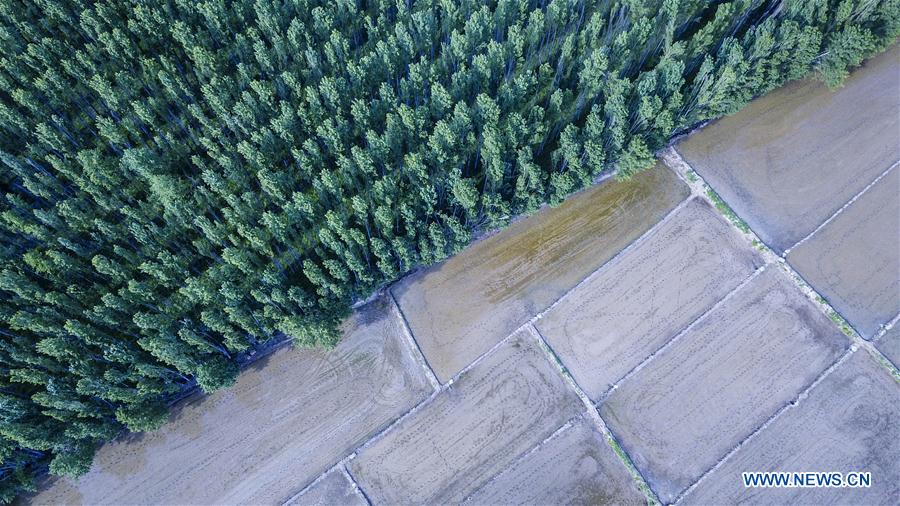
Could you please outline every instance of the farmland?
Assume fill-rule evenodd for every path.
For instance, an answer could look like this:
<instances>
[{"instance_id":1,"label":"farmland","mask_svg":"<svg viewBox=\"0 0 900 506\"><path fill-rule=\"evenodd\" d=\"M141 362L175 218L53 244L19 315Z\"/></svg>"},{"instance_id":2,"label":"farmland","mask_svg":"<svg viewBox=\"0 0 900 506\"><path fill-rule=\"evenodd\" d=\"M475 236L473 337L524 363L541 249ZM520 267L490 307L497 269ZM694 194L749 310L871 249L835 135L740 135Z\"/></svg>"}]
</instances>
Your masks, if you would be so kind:
<instances>
[{"instance_id":1,"label":"farmland","mask_svg":"<svg viewBox=\"0 0 900 506\"><path fill-rule=\"evenodd\" d=\"M593 399L597 400L616 382L742 282L763 262L705 201L693 199L669 217L645 239L609 263L572 291L536 323L538 329L560 357L578 382Z\"/></svg>"},{"instance_id":2,"label":"farmland","mask_svg":"<svg viewBox=\"0 0 900 506\"><path fill-rule=\"evenodd\" d=\"M645 475L663 502L671 502L731 449L779 409L790 402L820 374L836 361L849 344L842 334L793 287L782 271L769 268L734 294L732 298L708 314L644 368L628 379L602 404L601 414Z\"/></svg>"},{"instance_id":3,"label":"farmland","mask_svg":"<svg viewBox=\"0 0 900 506\"><path fill-rule=\"evenodd\" d=\"M361 451L359 457L351 462L350 471L375 502L389 504L455 503L461 501L512 462L515 457L536 445L585 408L546 359L532 332L527 329L516 333L487 357L462 374L449 389L440 392L435 400L402 421L395 430Z\"/></svg>"},{"instance_id":4,"label":"farmland","mask_svg":"<svg viewBox=\"0 0 900 506\"><path fill-rule=\"evenodd\" d=\"M345 506L366 506L368 503L355 484L351 482L349 476L339 470L333 470L324 476L292 501L288 501L288 504L299 506L325 506L338 504Z\"/></svg>"},{"instance_id":5,"label":"farmland","mask_svg":"<svg viewBox=\"0 0 900 506\"><path fill-rule=\"evenodd\" d=\"M870 339L886 324L900 312L900 233L900 170L894 169L879 180L864 194L820 230L809 240L791 250L787 257L791 265L839 311L848 319L863 336Z\"/></svg>"},{"instance_id":6,"label":"farmland","mask_svg":"<svg viewBox=\"0 0 900 506\"><path fill-rule=\"evenodd\" d=\"M685 505L798 503L809 504L842 503L869 504L892 504L900 494L900 483L896 479L898 471L897 456L900 452L900 439L894 436L900 432L900 394L897 384L868 353L859 352L812 389L802 403L789 409L720 468L710 474L709 479L683 500ZM787 469L798 471L842 470L871 472L878 485L868 489L832 489L818 488L772 489L748 489L743 487L740 474L746 470L781 471Z\"/></svg>"},{"instance_id":7,"label":"farmland","mask_svg":"<svg viewBox=\"0 0 900 506\"><path fill-rule=\"evenodd\" d=\"M394 1L253 0L148 2L141 0L6 0L0 3L0 405L0 502L10 502L50 474L91 482L98 472L130 477L78 492L90 502L107 500L275 502L307 496L306 487L334 485L377 447L450 390L515 331L535 331L539 319L568 293L694 198L710 203L687 176L656 159L676 139L721 117L766 119L734 128L729 119L708 125L735 164L710 149L684 152L722 197L714 205L732 221L744 214L765 245L807 236L864 192L897 156L891 142L897 114L891 87L896 50L860 66L900 37L900 4L894 0L514 0ZM854 327L876 342L893 308L872 298L892 287L868 285L842 266L822 264L799 289L823 297L822 309L854 340ZM723 283L651 335L621 337L629 354L621 369L652 361L686 324L709 311L741 285L747 254L727 246L739 265L711 273ZM532 339L621 459L640 490L654 495L595 411L611 380L557 351L537 332ZM288 341L301 356L296 380L278 375L273 389L238 383L241 370ZM390 349L380 358L341 343L362 338L340 324L386 308L393 323L375 329L366 350ZM748 211L753 191L714 176L738 168L751 179L800 170L753 197L766 205ZM146 467L112 451L128 439L173 452L148 452ZM184 419L200 421L195 448L175 433ZM736 116L753 99L805 78L747 113ZM771 150L726 146L737 134ZM557 334L547 339L583 346L585 337ZM703 280L705 263L684 273ZM659 272L662 284L676 282L672 272ZM843 228L820 236L847 237ZM186 467L166 466L163 454Z\"/></svg>"},{"instance_id":8,"label":"farmland","mask_svg":"<svg viewBox=\"0 0 900 506\"><path fill-rule=\"evenodd\" d=\"M481 488L466 501L470 504L550 504L554 503L642 505L646 503L645 498L632 484L626 470L617 459L614 453L589 418L582 417L567 425Z\"/></svg>"}]
</instances>

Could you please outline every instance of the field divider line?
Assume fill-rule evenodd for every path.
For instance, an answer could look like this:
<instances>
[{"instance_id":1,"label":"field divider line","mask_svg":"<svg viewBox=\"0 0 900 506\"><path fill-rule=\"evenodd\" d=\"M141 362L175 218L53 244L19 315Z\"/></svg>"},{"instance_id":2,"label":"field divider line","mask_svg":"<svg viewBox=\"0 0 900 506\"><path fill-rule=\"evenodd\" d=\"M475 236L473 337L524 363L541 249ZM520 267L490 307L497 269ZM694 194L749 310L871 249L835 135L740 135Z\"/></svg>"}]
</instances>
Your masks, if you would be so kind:
<instances>
[{"instance_id":1,"label":"field divider line","mask_svg":"<svg viewBox=\"0 0 900 506\"><path fill-rule=\"evenodd\" d=\"M568 371L559 357L536 326L532 322L531 332L548 360L557 368L560 375L579 398L586 409L584 414L590 418L596 428L606 439L608 445L617 457L619 461L626 469L638 490L644 494L649 505L662 504L644 476L634 464L631 457L615 437L601 416L596 406L574 378Z\"/></svg>"},{"instance_id":2,"label":"field divider line","mask_svg":"<svg viewBox=\"0 0 900 506\"><path fill-rule=\"evenodd\" d=\"M900 369L875 346L876 342L881 340L888 331L900 324L900 313L899 313L881 328L871 341L862 340L863 347L884 367L888 370L895 380L900 381Z\"/></svg>"},{"instance_id":3,"label":"field divider line","mask_svg":"<svg viewBox=\"0 0 900 506\"><path fill-rule=\"evenodd\" d=\"M510 471L516 465L523 461L530 455L542 448L546 444L568 430L576 424L586 414L582 413L565 422L548 436L531 448L523 452L519 455L511 462L487 481L478 487L464 498L459 504L466 504L470 502L472 497L480 491Z\"/></svg>"},{"instance_id":4,"label":"field divider line","mask_svg":"<svg viewBox=\"0 0 900 506\"><path fill-rule=\"evenodd\" d=\"M772 264L768 263L764 263L736 286L705 311L680 330L676 334L648 356L640 363L627 372L600 396L596 404L599 405L606 401L623 383L643 369L659 355L679 341L691 330L704 321L710 314L730 300L745 287L760 275L767 268Z\"/></svg>"},{"instance_id":5,"label":"field divider line","mask_svg":"<svg viewBox=\"0 0 900 506\"><path fill-rule=\"evenodd\" d=\"M900 312L889 321L880 328L878 332L874 335L872 340L873 342L881 339L883 335L896 326L900 324Z\"/></svg>"},{"instance_id":6,"label":"field divider line","mask_svg":"<svg viewBox=\"0 0 900 506\"><path fill-rule=\"evenodd\" d=\"M700 476L695 482L676 497L672 504L674 506L680 505L681 501L711 474L727 462L729 458L754 439L785 412L798 406L800 402L806 399L811 391L835 370L848 360L857 350L856 345L851 345L839 358L821 373L792 400L781 407L758 427L723 456L711 467Z\"/></svg>"},{"instance_id":7,"label":"field divider line","mask_svg":"<svg viewBox=\"0 0 900 506\"><path fill-rule=\"evenodd\" d=\"M674 172L689 188L692 195L699 196L703 196L706 194L705 181L700 177L680 154L676 149L674 143L671 143L659 153L659 158L665 166Z\"/></svg>"},{"instance_id":8,"label":"field divider line","mask_svg":"<svg viewBox=\"0 0 900 506\"><path fill-rule=\"evenodd\" d=\"M812 287L801 274L794 269L786 259L782 258L779 262L780 267L788 274L797 288L836 325L838 326L853 346L864 349L895 378L900 380L900 370L875 346L875 342L890 329L900 322L900 313L878 330L871 340L864 338L855 325L846 318L828 302L826 298ZM840 326L845 324L849 333ZM839 318L837 322L834 317Z\"/></svg>"},{"instance_id":9,"label":"field divider line","mask_svg":"<svg viewBox=\"0 0 900 506\"><path fill-rule=\"evenodd\" d=\"M817 233L840 215L864 194L892 171L896 167L900 164L900 160L895 162L877 177L830 216L811 232L796 243L785 250L781 256L786 258L790 252L811 238Z\"/></svg>"},{"instance_id":10,"label":"field divider line","mask_svg":"<svg viewBox=\"0 0 900 506\"><path fill-rule=\"evenodd\" d=\"M825 297L817 291L784 259L780 259L779 265L789 276L797 288L837 326L844 325L849 329L850 333L841 328L841 330L853 346L864 349L895 378L900 380L900 370L875 346L875 342L890 329L900 323L900 314L897 315L880 329L871 340L865 339L855 326L830 304ZM840 319L840 323L836 322L833 315Z\"/></svg>"},{"instance_id":11,"label":"field divider line","mask_svg":"<svg viewBox=\"0 0 900 506\"><path fill-rule=\"evenodd\" d=\"M746 231L738 226L731 217L725 216L719 208L719 204L710 197L709 191L715 191L692 167L680 154L674 146L670 144L662 153L661 158L665 165L675 172L690 188L693 195L704 200L715 209L748 244L752 248L760 253L766 263L772 263L784 260L775 251L764 242L729 205L725 203L737 219L746 227Z\"/></svg>"},{"instance_id":12,"label":"field divider line","mask_svg":"<svg viewBox=\"0 0 900 506\"><path fill-rule=\"evenodd\" d=\"M392 306L392 310L402 323L403 332L403 336L406 341L413 359L423 370L428 381L434 391L440 390L441 384L435 373L414 336L408 321L398 302L390 289L386 290Z\"/></svg>"},{"instance_id":13,"label":"field divider line","mask_svg":"<svg viewBox=\"0 0 900 506\"><path fill-rule=\"evenodd\" d=\"M342 459L326 470L311 482L292 495L281 503L282 506L287 506L293 504L297 499L322 481L332 472L338 472L345 459Z\"/></svg>"},{"instance_id":14,"label":"field divider line","mask_svg":"<svg viewBox=\"0 0 900 506\"><path fill-rule=\"evenodd\" d=\"M369 506L373 506L373 503L365 492L360 486L357 481L350 472L349 468L345 464L341 464L341 470L345 476L351 484L355 492L357 492L365 501Z\"/></svg>"},{"instance_id":15,"label":"field divider line","mask_svg":"<svg viewBox=\"0 0 900 506\"><path fill-rule=\"evenodd\" d=\"M853 343L862 344L867 342L857 328L829 303L827 299L821 294L797 271L783 258L780 264L792 279L795 285L817 306L833 321L832 313L840 318L842 324L846 325L852 333L848 334L844 329L841 329ZM841 325L835 322L836 325Z\"/></svg>"}]
</instances>

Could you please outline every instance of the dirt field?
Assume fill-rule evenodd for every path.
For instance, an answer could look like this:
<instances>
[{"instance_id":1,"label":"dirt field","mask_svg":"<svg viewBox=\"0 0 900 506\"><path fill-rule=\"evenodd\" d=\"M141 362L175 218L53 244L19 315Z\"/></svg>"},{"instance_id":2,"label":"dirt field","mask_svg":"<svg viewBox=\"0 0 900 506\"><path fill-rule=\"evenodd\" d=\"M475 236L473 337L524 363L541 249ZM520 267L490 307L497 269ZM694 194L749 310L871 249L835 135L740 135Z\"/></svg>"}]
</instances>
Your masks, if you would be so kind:
<instances>
[{"instance_id":1,"label":"dirt field","mask_svg":"<svg viewBox=\"0 0 900 506\"><path fill-rule=\"evenodd\" d=\"M887 323L900 312L900 168L895 168L807 241L790 252L787 258L791 265L848 320L867 339L872 339L881 326ZM899 132L895 142L900 143Z\"/></svg>"},{"instance_id":2,"label":"dirt field","mask_svg":"<svg viewBox=\"0 0 900 506\"><path fill-rule=\"evenodd\" d=\"M368 506L367 501L341 471L336 470L330 472L320 481L289 504L293 506Z\"/></svg>"},{"instance_id":3,"label":"dirt field","mask_svg":"<svg viewBox=\"0 0 900 506\"><path fill-rule=\"evenodd\" d=\"M900 494L900 390L894 379L863 350L859 350L810 391L809 396L796 406L791 408L712 473L684 498L684 505L735 504L836 504L896 505ZM793 488L748 489L743 486L741 472L750 471L868 471L872 473L872 488Z\"/></svg>"},{"instance_id":4,"label":"dirt field","mask_svg":"<svg viewBox=\"0 0 900 506\"><path fill-rule=\"evenodd\" d=\"M779 409L791 401L821 373L836 361L849 343L826 316L804 297L779 267L770 266L729 300L708 314L695 326L633 376L624 381L601 406L601 415L663 502L670 502Z\"/></svg>"},{"instance_id":5,"label":"dirt field","mask_svg":"<svg viewBox=\"0 0 900 506\"><path fill-rule=\"evenodd\" d=\"M896 367L900 368L900 323L898 323L890 330L878 339L878 340L875 344L876 348L888 358Z\"/></svg>"},{"instance_id":6,"label":"dirt field","mask_svg":"<svg viewBox=\"0 0 900 506\"><path fill-rule=\"evenodd\" d=\"M589 419L582 418L540 446L472 496L466 503L474 505L519 505L588 504L645 505L646 500L603 436L593 428Z\"/></svg>"},{"instance_id":7,"label":"dirt field","mask_svg":"<svg viewBox=\"0 0 900 506\"><path fill-rule=\"evenodd\" d=\"M499 234L476 243L447 261L400 283L393 291L424 354L440 380L444 382L531 317L546 307L648 229L687 196L687 189L670 170L660 167L637 176L625 183L609 181L589 189L554 209L546 209L527 219L519 221Z\"/></svg>"},{"instance_id":8,"label":"dirt field","mask_svg":"<svg viewBox=\"0 0 900 506\"><path fill-rule=\"evenodd\" d=\"M761 257L703 200L695 199L672 216L641 243L606 265L586 282L571 292L552 310L535 324L581 386L592 399L597 400L612 385L749 276L762 262Z\"/></svg>"},{"instance_id":9,"label":"dirt field","mask_svg":"<svg viewBox=\"0 0 900 506\"><path fill-rule=\"evenodd\" d=\"M539 347L533 331L527 330L520 333L465 373L448 389L442 392L430 403L401 422L399 426L365 449L350 464L351 472L371 500L379 504L445 504L458 502L571 419L583 411L583 405Z\"/></svg>"},{"instance_id":10,"label":"dirt field","mask_svg":"<svg viewBox=\"0 0 900 506\"><path fill-rule=\"evenodd\" d=\"M207 397L199 396L180 405L169 423L157 432L123 438L102 448L90 472L76 482L66 479L57 480L33 499L34 504L143 504L279 503L293 495L352 450L430 394L431 389L400 336L399 320L382 299L359 311L345 326L345 339L330 353L284 349L243 372L234 387Z\"/></svg>"},{"instance_id":11,"label":"dirt field","mask_svg":"<svg viewBox=\"0 0 900 506\"><path fill-rule=\"evenodd\" d=\"M722 119L692 135L679 144L678 151L734 209L768 245L780 253L807 235L900 158L900 101L896 98L900 92L900 46L895 45L887 52L867 62L850 77L842 88L835 92L828 90L821 82L810 80L791 83L754 101L737 114Z\"/></svg>"}]
</instances>

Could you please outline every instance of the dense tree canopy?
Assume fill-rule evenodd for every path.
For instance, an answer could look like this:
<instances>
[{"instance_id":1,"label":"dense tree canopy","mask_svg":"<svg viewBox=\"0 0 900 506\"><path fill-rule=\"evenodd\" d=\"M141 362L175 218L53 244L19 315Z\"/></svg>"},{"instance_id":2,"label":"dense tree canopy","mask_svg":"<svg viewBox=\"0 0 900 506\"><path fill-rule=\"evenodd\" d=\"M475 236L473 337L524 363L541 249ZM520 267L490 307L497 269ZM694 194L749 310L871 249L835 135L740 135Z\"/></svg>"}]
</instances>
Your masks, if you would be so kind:
<instances>
[{"instance_id":1,"label":"dense tree canopy","mask_svg":"<svg viewBox=\"0 0 900 506\"><path fill-rule=\"evenodd\" d=\"M475 231L503 226L511 217L557 203L615 166L623 178L652 164L654 153L679 131L739 109L751 99L814 69L834 87L865 57L891 44L900 32L900 0L431 0L160 0L8 0L0 4L0 410L0 500L32 486L36 472L76 475L87 470L97 446L123 430L152 430L165 422L171 401L195 386L209 392L232 384L242 359L283 335L302 345L330 345L337 339L335 326L355 302L414 268L442 260L467 244Z\"/></svg>"}]
</instances>

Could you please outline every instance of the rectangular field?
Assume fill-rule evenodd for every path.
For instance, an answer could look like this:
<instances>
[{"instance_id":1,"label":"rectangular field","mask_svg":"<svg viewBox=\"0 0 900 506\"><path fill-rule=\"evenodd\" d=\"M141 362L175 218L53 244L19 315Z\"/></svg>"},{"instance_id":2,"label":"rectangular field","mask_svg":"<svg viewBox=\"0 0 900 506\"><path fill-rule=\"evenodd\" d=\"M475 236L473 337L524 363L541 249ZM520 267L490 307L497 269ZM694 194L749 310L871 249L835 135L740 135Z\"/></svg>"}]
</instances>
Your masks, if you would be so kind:
<instances>
[{"instance_id":1,"label":"rectangular field","mask_svg":"<svg viewBox=\"0 0 900 506\"><path fill-rule=\"evenodd\" d=\"M793 82L754 101L738 113L721 119L691 135L677 146L679 152L770 247L781 253L811 232L900 158L900 91L900 46L896 46L866 62L836 91L830 91L818 79Z\"/></svg>"},{"instance_id":2,"label":"rectangular field","mask_svg":"<svg viewBox=\"0 0 900 506\"><path fill-rule=\"evenodd\" d=\"M881 326L887 323L900 312L900 168L895 168L880 180L834 219L817 232L807 241L790 251L787 260L807 282L821 294L867 339L872 339Z\"/></svg>"},{"instance_id":3,"label":"rectangular field","mask_svg":"<svg viewBox=\"0 0 900 506\"><path fill-rule=\"evenodd\" d=\"M848 348L848 341L824 314L807 299L778 266L770 266L720 306L708 314L645 367L623 382L601 406L601 414L662 502L670 502L779 409L791 401Z\"/></svg>"},{"instance_id":4,"label":"rectangular field","mask_svg":"<svg viewBox=\"0 0 900 506\"><path fill-rule=\"evenodd\" d=\"M734 454L684 498L684 505L735 504L840 504L896 505L900 493L900 388L889 372L863 350L858 350L819 384L796 406L790 408ZM799 472L835 472L867 471L872 473L871 488L744 488L741 473L746 471Z\"/></svg>"},{"instance_id":5,"label":"rectangular field","mask_svg":"<svg viewBox=\"0 0 900 506\"><path fill-rule=\"evenodd\" d=\"M688 195L687 187L668 169L659 166L624 182L607 181L574 196L557 208L543 209L535 215L515 223L495 236L479 241L449 260L403 280L393 291L425 356L440 380L444 382L551 303L647 230Z\"/></svg>"},{"instance_id":6,"label":"rectangular field","mask_svg":"<svg viewBox=\"0 0 900 506\"><path fill-rule=\"evenodd\" d=\"M701 199L694 199L658 227L642 242L615 259L570 293L553 309L536 322L537 327L579 384L592 399L596 400L621 378L738 285L763 263L761 258L714 209Z\"/></svg>"},{"instance_id":7,"label":"rectangular field","mask_svg":"<svg viewBox=\"0 0 900 506\"><path fill-rule=\"evenodd\" d=\"M509 468L469 498L466 504L485 505L617 504L646 505L646 499L638 489L623 463L619 461L603 435L593 428L590 420L585 417L544 443L537 449Z\"/></svg>"},{"instance_id":8,"label":"rectangular field","mask_svg":"<svg viewBox=\"0 0 900 506\"><path fill-rule=\"evenodd\" d=\"M339 469L328 473L323 479L292 501L286 504L293 506L331 506L335 505L346 506L368 506L367 502L358 490Z\"/></svg>"},{"instance_id":9,"label":"rectangular field","mask_svg":"<svg viewBox=\"0 0 900 506\"><path fill-rule=\"evenodd\" d=\"M36 503L49 504L195 504L226 503L281 504L350 452L429 395L432 390L401 335L400 320L385 299L379 299L356 312L344 326L344 339L333 351L283 349L243 372L232 388L180 404L169 423L153 433L129 435L101 448L90 472L78 480L58 479L32 500Z\"/></svg>"},{"instance_id":10,"label":"rectangular field","mask_svg":"<svg viewBox=\"0 0 900 506\"><path fill-rule=\"evenodd\" d=\"M459 502L515 460L517 456L535 446L584 409L583 405L539 347L536 337L529 327L512 338L459 377L455 383L422 408L411 415L383 437L361 451L358 457L350 462L351 472L368 497L376 504L446 504Z\"/></svg>"}]
</instances>

